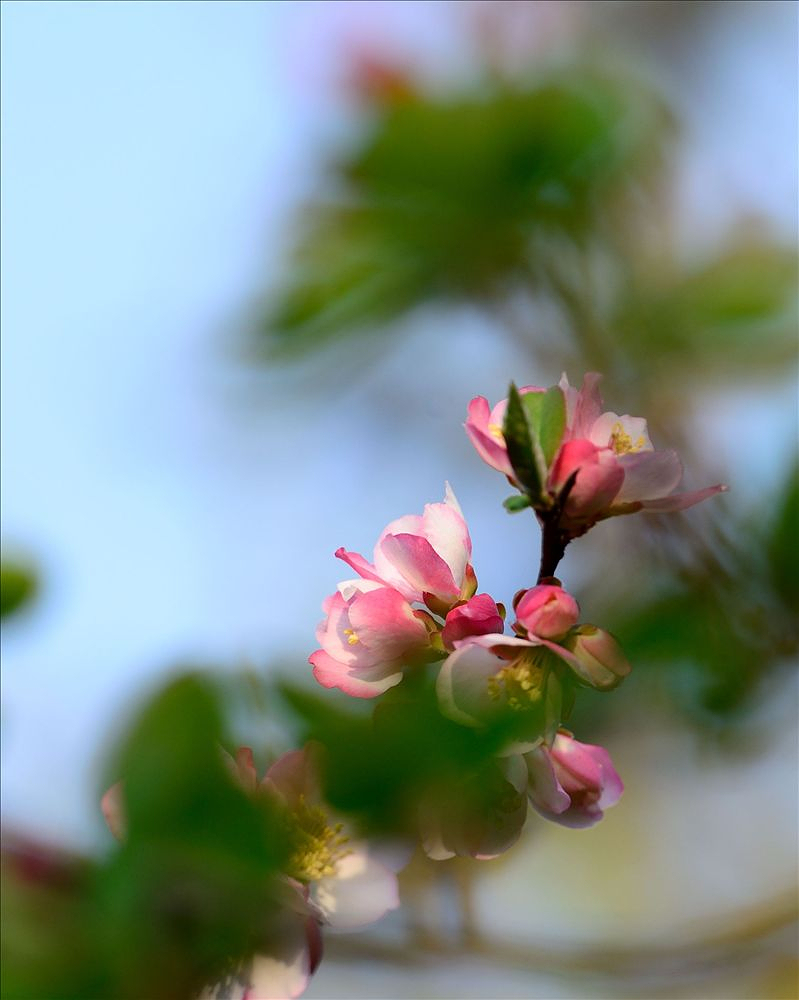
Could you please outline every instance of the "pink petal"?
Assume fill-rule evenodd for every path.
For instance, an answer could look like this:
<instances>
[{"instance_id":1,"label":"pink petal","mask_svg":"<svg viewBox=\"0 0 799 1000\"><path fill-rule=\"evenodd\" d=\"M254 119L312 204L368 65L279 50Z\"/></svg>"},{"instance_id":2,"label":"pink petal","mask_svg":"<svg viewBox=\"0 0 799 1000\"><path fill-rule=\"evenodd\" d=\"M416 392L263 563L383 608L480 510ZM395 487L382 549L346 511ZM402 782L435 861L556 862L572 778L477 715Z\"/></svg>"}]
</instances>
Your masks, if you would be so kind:
<instances>
[{"instance_id":1,"label":"pink petal","mask_svg":"<svg viewBox=\"0 0 799 1000\"><path fill-rule=\"evenodd\" d=\"M358 595L351 603L349 609L349 620L358 642L349 648L357 650L359 646L366 647L370 654L367 661L359 659L359 665L372 665L380 660L386 661L395 659L428 644L428 633L423 623L416 618L410 605L397 591L390 588L380 588L368 593Z\"/></svg>"},{"instance_id":2,"label":"pink petal","mask_svg":"<svg viewBox=\"0 0 799 1000\"><path fill-rule=\"evenodd\" d=\"M123 840L126 833L126 816L124 804L124 783L120 780L110 787L102 797L100 805L103 816L110 831L117 840Z\"/></svg>"},{"instance_id":3,"label":"pink petal","mask_svg":"<svg viewBox=\"0 0 799 1000\"><path fill-rule=\"evenodd\" d=\"M491 417L487 400L483 397L477 397L470 402L467 413L467 420L464 425L466 432L479 455L488 465L509 476L513 476L513 470L507 455L507 451L504 440L500 441L488 430Z\"/></svg>"},{"instance_id":4,"label":"pink petal","mask_svg":"<svg viewBox=\"0 0 799 1000\"><path fill-rule=\"evenodd\" d=\"M576 470L577 476L566 503L566 514L577 520L592 520L608 508L621 487L624 479L624 472L615 455L607 449L598 449L587 440L579 439L566 442L558 453L550 475L550 485L557 490L561 489Z\"/></svg>"},{"instance_id":5,"label":"pink petal","mask_svg":"<svg viewBox=\"0 0 799 1000\"><path fill-rule=\"evenodd\" d=\"M543 747L539 747L524 755L529 774L529 787L528 792L531 803L537 811L546 816L550 814L557 816L566 811L571 804L571 800L558 781L548 751Z\"/></svg>"},{"instance_id":6,"label":"pink petal","mask_svg":"<svg viewBox=\"0 0 799 1000\"><path fill-rule=\"evenodd\" d=\"M349 565L363 578L381 583L385 583L378 574L374 566L365 559L361 554L350 552L341 547L335 551L335 557L340 559Z\"/></svg>"},{"instance_id":7,"label":"pink petal","mask_svg":"<svg viewBox=\"0 0 799 1000\"><path fill-rule=\"evenodd\" d=\"M728 491L729 487L721 484L699 490L681 494L676 494L658 499L647 500L641 501L641 509L655 513L670 512L686 509L716 494Z\"/></svg>"},{"instance_id":8,"label":"pink petal","mask_svg":"<svg viewBox=\"0 0 799 1000\"><path fill-rule=\"evenodd\" d=\"M471 541L466 523L462 515L452 506L445 502L426 505L423 517L424 527L424 535L437 553L447 565L459 590L462 584L471 552Z\"/></svg>"},{"instance_id":9,"label":"pink petal","mask_svg":"<svg viewBox=\"0 0 799 1000\"><path fill-rule=\"evenodd\" d=\"M254 793L257 786L257 773L251 748L247 747L240 747L236 753L235 758L222 748L223 759L232 777L242 788L245 792Z\"/></svg>"},{"instance_id":10,"label":"pink petal","mask_svg":"<svg viewBox=\"0 0 799 1000\"><path fill-rule=\"evenodd\" d=\"M290 807L295 805L303 798L314 800L319 794L319 786L316 767L307 749L286 752L277 759L266 772L262 785L277 791Z\"/></svg>"},{"instance_id":11,"label":"pink petal","mask_svg":"<svg viewBox=\"0 0 799 1000\"><path fill-rule=\"evenodd\" d=\"M624 471L624 480L618 493L614 499L614 503L619 503L658 499L670 494L680 483L683 471L681 462L676 452L672 450L643 452L621 456L618 460Z\"/></svg>"},{"instance_id":12,"label":"pink petal","mask_svg":"<svg viewBox=\"0 0 799 1000\"><path fill-rule=\"evenodd\" d=\"M516 607L516 613L519 623L531 633L539 637L553 638L563 635L578 622L579 614L579 607L575 599L558 585L540 584L529 590L524 594Z\"/></svg>"},{"instance_id":13,"label":"pink petal","mask_svg":"<svg viewBox=\"0 0 799 1000\"><path fill-rule=\"evenodd\" d=\"M585 373L582 386L575 400L573 419L569 430L571 438L588 438L592 426L602 413L602 400L599 389L599 384L602 377L599 373Z\"/></svg>"},{"instance_id":14,"label":"pink petal","mask_svg":"<svg viewBox=\"0 0 799 1000\"><path fill-rule=\"evenodd\" d=\"M402 576L419 600L424 593L430 593L444 600L457 600L460 593L460 585L456 582L448 565L436 552L426 538L413 534L400 534L386 536L380 545L384 555Z\"/></svg>"},{"instance_id":15,"label":"pink petal","mask_svg":"<svg viewBox=\"0 0 799 1000\"><path fill-rule=\"evenodd\" d=\"M350 665L338 661L321 649L312 653L308 660L314 667L314 677L325 688L338 688L348 695L361 698L374 698L400 683L403 676L400 664L395 663L381 665L380 669L376 668L364 676L359 676Z\"/></svg>"},{"instance_id":16,"label":"pink petal","mask_svg":"<svg viewBox=\"0 0 799 1000\"><path fill-rule=\"evenodd\" d=\"M475 635L501 633L504 623L494 600L487 594L477 594L464 604L458 606L448 613L442 633L442 638L446 647L452 649L456 642Z\"/></svg>"}]
</instances>

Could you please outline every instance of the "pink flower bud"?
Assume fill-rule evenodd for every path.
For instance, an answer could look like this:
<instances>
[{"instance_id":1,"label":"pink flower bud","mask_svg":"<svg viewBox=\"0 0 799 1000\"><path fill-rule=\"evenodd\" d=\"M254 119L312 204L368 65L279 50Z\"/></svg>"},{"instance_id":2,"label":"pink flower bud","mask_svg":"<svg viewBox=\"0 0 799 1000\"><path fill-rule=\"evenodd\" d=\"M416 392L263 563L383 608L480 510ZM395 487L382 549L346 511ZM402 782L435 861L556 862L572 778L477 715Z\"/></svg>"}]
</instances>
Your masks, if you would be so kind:
<instances>
[{"instance_id":1,"label":"pink flower bud","mask_svg":"<svg viewBox=\"0 0 799 1000\"><path fill-rule=\"evenodd\" d=\"M516 608L517 620L530 634L540 638L552 639L562 636L577 623L580 608L574 598L559 586L543 584L532 588L523 595Z\"/></svg>"},{"instance_id":2,"label":"pink flower bud","mask_svg":"<svg viewBox=\"0 0 799 1000\"><path fill-rule=\"evenodd\" d=\"M565 732L558 732L551 748L541 746L525 755L529 775L528 794L532 805L544 817L565 826L579 828L592 826L602 818L605 810L618 802L623 791L623 784L604 748L579 742Z\"/></svg>"},{"instance_id":3,"label":"pink flower bud","mask_svg":"<svg viewBox=\"0 0 799 1000\"><path fill-rule=\"evenodd\" d=\"M503 633L504 623L496 603L488 594L480 594L455 608L447 615L442 634L444 645L449 649L453 649L455 642L472 636L497 633Z\"/></svg>"},{"instance_id":4,"label":"pink flower bud","mask_svg":"<svg viewBox=\"0 0 799 1000\"><path fill-rule=\"evenodd\" d=\"M597 689L608 690L618 685L631 672L631 666L615 638L609 633L592 625L587 624L579 626L567 645L575 660L569 661L574 671L584 682Z\"/></svg>"}]
</instances>

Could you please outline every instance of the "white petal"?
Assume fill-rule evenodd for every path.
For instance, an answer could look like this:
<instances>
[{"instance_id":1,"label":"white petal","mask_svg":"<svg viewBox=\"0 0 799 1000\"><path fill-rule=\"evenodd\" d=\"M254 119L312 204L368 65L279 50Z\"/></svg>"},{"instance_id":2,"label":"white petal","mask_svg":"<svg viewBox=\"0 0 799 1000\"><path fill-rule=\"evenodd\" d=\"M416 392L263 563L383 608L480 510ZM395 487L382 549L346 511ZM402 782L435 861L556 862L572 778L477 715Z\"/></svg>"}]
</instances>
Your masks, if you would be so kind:
<instances>
[{"instance_id":1,"label":"white petal","mask_svg":"<svg viewBox=\"0 0 799 1000\"><path fill-rule=\"evenodd\" d=\"M311 888L311 897L320 908L332 928L338 930L352 930L371 923L399 905L398 882L394 873L371 857L363 847L356 845L351 852L338 862L335 874L319 881Z\"/></svg>"}]
</instances>

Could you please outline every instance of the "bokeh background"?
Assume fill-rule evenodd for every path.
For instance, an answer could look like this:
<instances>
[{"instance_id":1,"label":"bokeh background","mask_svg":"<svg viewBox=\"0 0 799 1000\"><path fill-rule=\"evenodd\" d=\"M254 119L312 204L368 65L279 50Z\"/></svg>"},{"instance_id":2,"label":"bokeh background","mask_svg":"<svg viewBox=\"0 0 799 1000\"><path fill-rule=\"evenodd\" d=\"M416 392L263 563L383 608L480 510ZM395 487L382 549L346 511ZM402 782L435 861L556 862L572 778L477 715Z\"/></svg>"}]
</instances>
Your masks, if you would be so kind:
<instances>
[{"instance_id":1,"label":"bokeh background","mask_svg":"<svg viewBox=\"0 0 799 1000\"><path fill-rule=\"evenodd\" d=\"M610 408L648 416L656 442L682 450L690 488L726 480L732 492L684 515L603 524L568 552L561 573L586 615L617 632L636 669L617 696L583 698L573 728L608 745L628 786L624 800L597 828L579 834L530 820L522 843L499 863L413 868L406 877L407 907L368 935L332 942L309 997L796 997L796 472L797 7L792 3L342 3L4 3L3 12L2 530L4 571L2 800L4 827L80 853L108 850L97 805L110 751L133 710L184 663L200 664L240 686L233 728L265 753L279 750L292 724L263 705L270 676L306 681L320 602L342 575L331 553L340 545L366 552L386 522L440 497L448 478L469 520L480 587L505 600L535 577L538 540L531 517L502 511L507 486L474 455L460 426L470 397L502 398L509 382L543 384L601 369Z\"/></svg>"}]
</instances>

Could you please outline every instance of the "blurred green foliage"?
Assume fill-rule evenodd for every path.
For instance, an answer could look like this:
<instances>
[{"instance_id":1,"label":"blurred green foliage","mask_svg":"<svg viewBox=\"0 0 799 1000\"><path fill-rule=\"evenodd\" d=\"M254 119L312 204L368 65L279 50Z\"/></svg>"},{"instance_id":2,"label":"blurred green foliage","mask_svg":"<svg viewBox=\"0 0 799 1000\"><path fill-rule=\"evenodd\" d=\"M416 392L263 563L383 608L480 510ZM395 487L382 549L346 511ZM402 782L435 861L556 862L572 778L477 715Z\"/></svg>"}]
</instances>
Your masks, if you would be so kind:
<instances>
[{"instance_id":1,"label":"blurred green foliage","mask_svg":"<svg viewBox=\"0 0 799 1000\"><path fill-rule=\"evenodd\" d=\"M4 559L0 565L0 617L5 618L19 611L31 603L36 596L39 588L36 572L30 565L11 559Z\"/></svg>"},{"instance_id":2,"label":"blurred green foliage","mask_svg":"<svg viewBox=\"0 0 799 1000\"><path fill-rule=\"evenodd\" d=\"M268 799L248 797L232 779L219 749L226 739L217 693L207 681L188 674L177 679L145 706L122 743L112 777L123 776L127 834L124 842L98 863L72 859L28 845L4 855L3 996L14 1000L52 998L192 998L261 947L267 950L278 914L275 876L287 857L286 827Z\"/></svg>"},{"instance_id":3,"label":"blurred green foliage","mask_svg":"<svg viewBox=\"0 0 799 1000\"><path fill-rule=\"evenodd\" d=\"M480 301L506 295L514 285L547 282L553 252L562 244L576 247L600 238L615 241L618 237L619 202L634 198L658 161L670 123L664 105L638 87L635 101L629 99L629 82L581 70L553 76L531 87L510 87L492 81L444 100L410 92L381 106L356 149L334 170L338 199L308 208L289 281L263 323L271 347L281 352L299 352L389 321L427 299L446 298Z\"/></svg>"}]
</instances>

